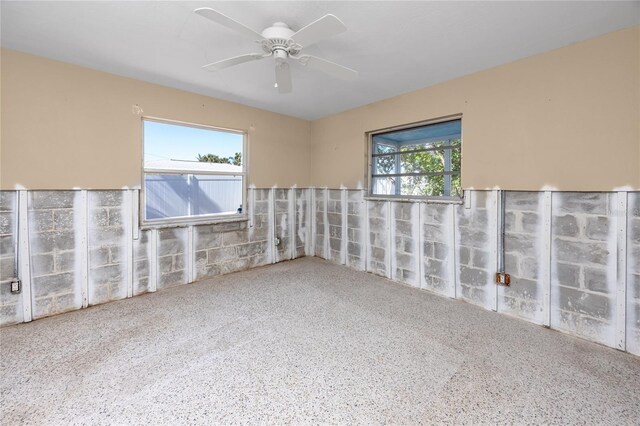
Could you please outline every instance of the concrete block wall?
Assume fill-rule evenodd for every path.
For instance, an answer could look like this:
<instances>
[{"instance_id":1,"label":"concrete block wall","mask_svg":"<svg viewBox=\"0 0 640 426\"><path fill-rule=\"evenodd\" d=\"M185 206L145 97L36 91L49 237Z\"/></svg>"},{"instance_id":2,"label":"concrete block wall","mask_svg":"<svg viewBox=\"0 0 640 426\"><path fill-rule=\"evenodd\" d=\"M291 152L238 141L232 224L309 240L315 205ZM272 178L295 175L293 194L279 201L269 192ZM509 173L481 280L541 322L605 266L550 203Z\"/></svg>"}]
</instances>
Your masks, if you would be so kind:
<instances>
[{"instance_id":1,"label":"concrete block wall","mask_svg":"<svg viewBox=\"0 0 640 426\"><path fill-rule=\"evenodd\" d=\"M592 340L611 346L615 346L616 274L616 248L615 193L557 193L553 195L552 240L552 327L584 336Z\"/></svg>"},{"instance_id":2,"label":"concrete block wall","mask_svg":"<svg viewBox=\"0 0 640 426\"><path fill-rule=\"evenodd\" d=\"M454 232L455 209L457 206L449 204L428 204L420 203L420 231L422 235L418 235L418 240L422 242L421 288L446 296L455 297L456 291L456 271L455 266L456 262L455 241L456 236ZM468 265L471 260L471 251L466 248L460 251L458 263Z\"/></svg>"},{"instance_id":3,"label":"concrete block wall","mask_svg":"<svg viewBox=\"0 0 640 426\"><path fill-rule=\"evenodd\" d=\"M10 287L11 280L17 276L17 260L16 251L18 234L17 230L18 220L17 214L18 210L17 204L18 200L15 192L0 192L0 324L12 324L21 322L23 318L22 309L22 299L19 294L11 294Z\"/></svg>"},{"instance_id":4,"label":"concrete block wall","mask_svg":"<svg viewBox=\"0 0 640 426\"><path fill-rule=\"evenodd\" d=\"M124 191L88 191L88 219L89 289L88 300L89 306L127 298L127 282L125 278L129 272L127 261L127 237L125 233L125 220L127 214L123 200ZM76 257L80 255L79 250L74 250ZM74 223L70 223L72 232ZM74 265L70 264L72 271ZM40 194L38 191L33 194Z\"/></svg>"},{"instance_id":5,"label":"concrete block wall","mask_svg":"<svg viewBox=\"0 0 640 426\"><path fill-rule=\"evenodd\" d=\"M636 192L594 193L467 191L464 202L456 204L365 199L363 190L316 189L314 214L316 255L407 284L479 305L485 308L546 326L639 355L640 341L640 194ZM494 282L498 256L498 207L502 195L505 207L505 268L512 278L510 287L497 286ZM330 244L323 239L327 234Z\"/></svg>"},{"instance_id":6,"label":"concrete block wall","mask_svg":"<svg viewBox=\"0 0 640 426\"><path fill-rule=\"evenodd\" d=\"M511 286L499 288L498 311L540 324L544 324L544 291L542 283L541 261L543 257L543 224L544 207L543 202L544 194L540 192L505 192L505 270L511 275Z\"/></svg>"},{"instance_id":7,"label":"concrete block wall","mask_svg":"<svg viewBox=\"0 0 640 426\"><path fill-rule=\"evenodd\" d=\"M81 273L79 252L76 248L83 237L81 229L74 225L79 222L84 209L79 191L39 191L28 193L28 221L31 276L32 318L36 319L81 308L83 304L81 285Z\"/></svg>"},{"instance_id":8,"label":"concrete block wall","mask_svg":"<svg viewBox=\"0 0 640 426\"><path fill-rule=\"evenodd\" d=\"M471 191L464 195L470 197L471 208L459 204L456 209L456 225L457 268L459 292L459 297L464 300L487 308L495 310L494 299L496 288L493 275L496 268L495 246L497 239L495 228L496 218L496 193L488 191Z\"/></svg>"},{"instance_id":9,"label":"concrete block wall","mask_svg":"<svg viewBox=\"0 0 640 426\"><path fill-rule=\"evenodd\" d=\"M365 252L366 248L365 239L367 232L366 224L367 220L366 213L366 203L363 195L363 191L357 190L348 190L346 200L347 204L346 211L347 216L346 225L346 256L345 260L347 265L355 269L363 271L366 269L365 260L366 259Z\"/></svg>"},{"instance_id":10,"label":"concrete block wall","mask_svg":"<svg viewBox=\"0 0 640 426\"><path fill-rule=\"evenodd\" d=\"M136 228L132 202L136 191L40 191L0 191L0 326L25 321L30 313L34 319L301 256L314 255L447 296L459 299L640 355L640 192L601 193L505 192L505 266L512 279L511 287L498 287L493 282L497 258L498 191L469 191L462 205L364 199L364 190L283 188L250 189L248 196L248 221L142 230ZM30 297L9 292L9 282L16 274L15 250L21 221L19 200L25 200Z\"/></svg>"},{"instance_id":11,"label":"concrete block wall","mask_svg":"<svg viewBox=\"0 0 640 426\"><path fill-rule=\"evenodd\" d=\"M313 239L314 243L313 252L316 256L328 259L329 257L328 234L328 221L327 217L328 193L328 189L312 189L314 202L314 216Z\"/></svg>"},{"instance_id":12,"label":"concrete block wall","mask_svg":"<svg viewBox=\"0 0 640 426\"><path fill-rule=\"evenodd\" d=\"M23 246L28 254L29 277L25 277L29 292L10 293L10 280L17 275L15 253L19 222L18 191L0 191L0 297L0 326L31 320L24 314L25 309L35 319L188 283L199 280L311 254L311 215L309 210L311 190L302 188L250 189L248 195L251 205L248 220L204 225L179 226L144 230L136 227L135 199L138 191L128 190L100 191L24 191L27 209L28 245ZM274 243L276 236L282 241L277 248Z\"/></svg>"},{"instance_id":13,"label":"concrete block wall","mask_svg":"<svg viewBox=\"0 0 640 426\"><path fill-rule=\"evenodd\" d=\"M640 193L628 193L628 205L627 216L628 220L627 235L627 255L628 262L626 266L628 279L627 284L626 336L627 350L635 354L640 355Z\"/></svg>"},{"instance_id":14,"label":"concrete block wall","mask_svg":"<svg viewBox=\"0 0 640 426\"><path fill-rule=\"evenodd\" d=\"M390 220L390 203L385 201L369 201L367 203L368 215L368 222L367 226L368 232L366 243L367 259L367 271L382 276L391 278L390 271L391 267L390 263L391 259L390 234L391 225Z\"/></svg>"}]
</instances>

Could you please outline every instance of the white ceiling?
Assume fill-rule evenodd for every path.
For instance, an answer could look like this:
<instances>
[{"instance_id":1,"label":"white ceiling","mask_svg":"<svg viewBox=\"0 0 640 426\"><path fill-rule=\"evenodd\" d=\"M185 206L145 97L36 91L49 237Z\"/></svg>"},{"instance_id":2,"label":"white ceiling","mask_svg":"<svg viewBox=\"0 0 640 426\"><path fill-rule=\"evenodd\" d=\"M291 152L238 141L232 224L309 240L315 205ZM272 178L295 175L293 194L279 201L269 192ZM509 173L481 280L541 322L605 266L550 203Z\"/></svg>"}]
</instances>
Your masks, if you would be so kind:
<instances>
[{"instance_id":1,"label":"white ceiling","mask_svg":"<svg viewBox=\"0 0 640 426\"><path fill-rule=\"evenodd\" d=\"M422 1L278 2L176 2L56 2L1 1L1 46L100 70L211 96L306 119L315 119L593 37L640 23L640 2L426 2ZM304 51L358 70L361 76L354 82L344 82L292 64L294 93L282 95L274 88L273 61L267 60L248 63L214 73L201 70L202 65L232 56L260 51L259 46L229 30L192 13L196 7L212 7L259 31L277 21L283 21L296 30L329 12L338 16L349 28L346 32L310 47Z\"/></svg>"}]
</instances>

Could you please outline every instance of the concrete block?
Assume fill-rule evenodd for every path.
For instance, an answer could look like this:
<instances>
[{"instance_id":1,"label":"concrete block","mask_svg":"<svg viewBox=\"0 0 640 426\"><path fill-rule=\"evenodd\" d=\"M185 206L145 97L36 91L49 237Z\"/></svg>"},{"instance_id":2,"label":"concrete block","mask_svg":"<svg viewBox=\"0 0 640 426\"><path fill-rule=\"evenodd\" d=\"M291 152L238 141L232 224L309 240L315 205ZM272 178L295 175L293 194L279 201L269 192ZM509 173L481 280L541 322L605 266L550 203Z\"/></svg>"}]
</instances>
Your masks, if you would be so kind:
<instances>
[{"instance_id":1,"label":"concrete block","mask_svg":"<svg viewBox=\"0 0 640 426\"><path fill-rule=\"evenodd\" d=\"M243 259L238 259L227 262L220 264L220 270L222 274L226 274L239 271L245 270L249 268L250 262L248 258L241 258Z\"/></svg>"},{"instance_id":2,"label":"concrete block","mask_svg":"<svg viewBox=\"0 0 640 426\"><path fill-rule=\"evenodd\" d=\"M444 243L434 242L433 245L434 249L433 253L433 257L440 260L447 260L449 255L449 245Z\"/></svg>"},{"instance_id":3,"label":"concrete block","mask_svg":"<svg viewBox=\"0 0 640 426\"><path fill-rule=\"evenodd\" d=\"M134 277L140 279L141 277L145 277L149 276L149 262L146 258L142 260L138 260L134 262Z\"/></svg>"},{"instance_id":4,"label":"concrete block","mask_svg":"<svg viewBox=\"0 0 640 426\"><path fill-rule=\"evenodd\" d=\"M531 235L517 234L511 234L509 233L505 235L505 239L504 243L505 247L505 251L508 253L513 253L523 255L536 256L536 243L535 236Z\"/></svg>"},{"instance_id":5,"label":"concrete block","mask_svg":"<svg viewBox=\"0 0 640 426\"><path fill-rule=\"evenodd\" d=\"M444 262L436 259L426 258L423 265L423 269L425 277L435 276L437 277L444 278L447 274L447 269Z\"/></svg>"},{"instance_id":6,"label":"concrete block","mask_svg":"<svg viewBox=\"0 0 640 426\"><path fill-rule=\"evenodd\" d=\"M552 231L554 235L571 237L578 238L580 234L580 230L577 218L570 214L559 216L554 216L552 219Z\"/></svg>"},{"instance_id":7,"label":"concrete block","mask_svg":"<svg viewBox=\"0 0 640 426\"><path fill-rule=\"evenodd\" d=\"M37 233L31 234L31 253L34 254L51 252L55 250L60 251L69 250L73 250L75 246L75 236L73 231L67 231L56 231Z\"/></svg>"},{"instance_id":8,"label":"concrete block","mask_svg":"<svg viewBox=\"0 0 640 426\"><path fill-rule=\"evenodd\" d=\"M172 269L175 270L180 270L185 269L186 265L186 256L183 254L178 254L173 256L173 264Z\"/></svg>"},{"instance_id":9,"label":"concrete block","mask_svg":"<svg viewBox=\"0 0 640 426\"><path fill-rule=\"evenodd\" d=\"M0 258L0 281L4 282L13 278L16 277L17 273L15 266L15 259L12 253L11 255L4 257ZM0 301L0 305L2 304Z\"/></svg>"},{"instance_id":10,"label":"concrete block","mask_svg":"<svg viewBox=\"0 0 640 426\"><path fill-rule=\"evenodd\" d=\"M395 230L397 235L410 236L414 235L413 234L413 226L412 222L401 220L396 220L395 223Z\"/></svg>"},{"instance_id":11,"label":"concrete block","mask_svg":"<svg viewBox=\"0 0 640 426\"><path fill-rule=\"evenodd\" d=\"M534 257L527 257L521 259L519 266L519 276L525 278L536 280L538 277L538 270L539 268L538 263L538 259Z\"/></svg>"},{"instance_id":12,"label":"concrete block","mask_svg":"<svg viewBox=\"0 0 640 426\"><path fill-rule=\"evenodd\" d=\"M567 287L558 287L559 294L560 308L566 311L581 313L599 319L606 320L610 318L611 310L610 312L611 304L608 296L581 291Z\"/></svg>"},{"instance_id":13,"label":"concrete block","mask_svg":"<svg viewBox=\"0 0 640 426\"><path fill-rule=\"evenodd\" d=\"M165 288L183 284L187 283L186 282L185 271L177 271L163 274L159 277L158 288Z\"/></svg>"},{"instance_id":14,"label":"concrete block","mask_svg":"<svg viewBox=\"0 0 640 426\"><path fill-rule=\"evenodd\" d=\"M585 233L588 238L593 240L606 241L609 235L609 219L606 217L599 216L601 217L587 217L586 222L586 226Z\"/></svg>"},{"instance_id":15,"label":"concrete block","mask_svg":"<svg viewBox=\"0 0 640 426\"><path fill-rule=\"evenodd\" d=\"M110 253L109 262L112 263L122 263L126 261L126 258L124 254L124 248L121 246L110 246L109 249Z\"/></svg>"},{"instance_id":16,"label":"concrete block","mask_svg":"<svg viewBox=\"0 0 640 426\"><path fill-rule=\"evenodd\" d=\"M50 209L69 208L73 208L76 191L32 191L28 193L30 196L29 209Z\"/></svg>"},{"instance_id":17,"label":"concrete block","mask_svg":"<svg viewBox=\"0 0 640 426\"><path fill-rule=\"evenodd\" d=\"M411 221L412 217L412 203L400 202L395 202L391 205L394 211L394 216L397 221Z\"/></svg>"},{"instance_id":18,"label":"concrete block","mask_svg":"<svg viewBox=\"0 0 640 426\"><path fill-rule=\"evenodd\" d=\"M228 232L223 234L223 246L228 246L241 244L245 244L249 242L249 238L248 233L245 229L241 231Z\"/></svg>"},{"instance_id":19,"label":"concrete block","mask_svg":"<svg viewBox=\"0 0 640 426\"><path fill-rule=\"evenodd\" d=\"M52 295L60 293L71 292L75 289L75 280L73 272L68 272L66 273L52 275L48 275L32 278L32 293L34 297L38 298Z\"/></svg>"},{"instance_id":20,"label":"concrete block","mask_svg":"<svg viewBox=\"0 0 640 426\"><path fill-rule=\"evenodd\" d=\"M123 268L119 265L108 265L95 268L90 268L89 273L89 278L90 282L94 285L98 285L106 283L115 283L124 285L124 273Z\"/></svg>"},{"instance_id":21,"label":"concrete block","mask_svg":"<svg viewBox=\"0 0 640 426\"><path fill-rule=\"evenodd\" d=\"M355 256L359 257L362 256L361 246L359 243L355 242L349 242L347 245L347 251L350 256Z\"/></svg>"},{"instance_id":22,"label":"concrete block","mask_svg":"<svg viewBox=\"0 0 640 426\"><path fill-rule=\"evenodd\" d=\"M196 271L196 279L202 279L216 276L221 275L221 268L219 264L212 264L202 265L198 264Z\"/></svg>"},{"instance_id":23,"label":"concrete block","mask_svg":"<svg viewBox=\"0 0 640 426\"><path fill-rule=\"evenodd\" d=\"M32 210L28 212L28 216L29 228L30 232L44 232L48 231L53 230L53 210Z\"/></svg>"},{"instance_id":24,"label":"concrete block","mask_svg":"<svg viewBox=\"0 0 640 426\"><path fill-rule=\"evenodd\" d=\"M429 241L425 241L423 244L423 256L426 257L434 258L435 256L434 251L435 251L434 247L434 243Z\"/></svg>"},{"instance_id":25,"label":"concrete block","mask_svg":"<svg viewBox=\"0 0 640 426\"><path fill-rule=\"evenodd\" d=\"M8 304L0 306L0 325L7 325L16 324L22 321L22 315L20 310L17 304Z\"/></svg>"},{"instance_id":26,"label":"concrete block","mask_svg":"<svg viewBox=\"0 0 640 426\"><path fill-rule=\"evenodd\" d=\"M222 234L214 230L212 226L196 226L194 229L194 243L196 251L212 248L216 248L221 246L222 242Z\"/></svg>"},{"instance_id":27,"label":"concrete block","mask_svg":"<svg viewBox=\"0 0 640 426\"><path fill-rule=\"evenodd\" d=\"M505 209L509 211L523 211L536 212L540 201L541 193L537 192L506 191L504 195L505 197Z\"/></svg>"},{"instance_id":28,"label":"concrete block","mask_svg":"<svg viewBox=\"0 0 640 426\"><path fill-rule=\"evenodd\" d=\"M423 227L423 231L424 239L428 241L436 241L441 242L446 241L448 236L445 229L440 225L435 225L425 224ZM461 230L461 240L467 241L467 239L472 240L476 237L479 237L481 234L487 236L481 231L477 231L467 230L463 231ZM462 237L463 233L465 237Z\"/></svg>"},{"instance_id":29,"label":"concrete block","mask_svg":"<svg viewBox=\"0 0 640 426\"><path fill-rule=\"evenodd\" d=\"M630 244L640 245L640 218L633 217L628 220L628 240Z\"/></svg>"},{"instance_id":30,"label":"concrete block","mask_svg":"<svg viewBox=\"0 0 640 426\"><path fill-rule=\"evenodd\" d=\"M480 247L485 248L489 243L489 236L488 231L471 228L461 227L460 229L459 227L460 243L462 245L474 247Z\"/></svg>"},{"instance_id":31,"label":"concrete block","mask_svg":"<svg viewBox=\"0 0 640 426\"><path fill-rule=\"evenodd\" d=\"M609 203L609 194L605 193L599 193L589 192L591 193L577 192L560 192L552 194L554 198L553 201L554 209L560 213L567 213L571 214L580 213L586 213L606 216Z\"/></svg>"},{"instance_id":32,"label":"concrete block","mask_svg":"<svg viewBox=\"0 0 640 426\"><path fill-rule=\"evenodd\" d=\"M53 220L54 228L57 230L73 229L74 227L75 214L73 209L59 209L57 210L53 210Z\"/></svg>"},{"instance_id":33,"label":"concrete block","mask_svg":"<svg viewBox=\"0 0 640 426\"><path fill-rule=\"evenodd\" d=\"M88 217L88 225L89 229L104 228L109 226L108 210L105 208L93 208L89 210Z\"/></svg>"},{"instance_id":34,"label":"concrete block","mask_svg":"<svg viewBox=\"0 0 640 426\"><path fill-rule=\"evenodd\" d=\"M475 286L485 286L488 281L488 275L485 270L464 266L460 266L460 281L463 283Z\"/></svg>"},{"instance_id":35,"label":"concrete block","mask_svg":"<svg viewBox=\"0 0 640 426\"><path fill-rule=\"evenodd\" d=\"M348 205L347 209L347 213L350 215L360 216L362 215L363 205L361 202L349 202Z\"/></svg>"},{"instance_id":36,"label":"concrete block","mask_svg":"<svg viewBox=\"0 0 640 426\"><path fill-rule=\"evenodd\" d=\"M581 242L569 241L558 238L554 238L554 244L553 251L558 261L580 264L587 263L591 263L606 266L608 261L609 252L607 248L607 244L603 242Z\"/></svg>"},{"instance_id":37,"label":"concrete block","mask_svg":"<svg viewBox=\"0 0 640 426\"><path fill-rule=\"evenodd\" d=\"M408 254L398 252L397 254L396 252L396 266L399 268L408 270L412 270L412 271L416 269L415 260L413 256Z\"/></svg>"},{"instance_id":38,"label":"concrete block","mask_svg":"<svg viewBox=\"0 0 640 426\"><path fill-rule=\"evenodd\" d=\"M13 253L14 251L14 237L11 235L0 235L0 253L3 257L6 253Z\"/></svg>"},{"instance_id":39,"label":"concrete block","mask_svg":"<svg viewBox=\"0 0 640 426\"><path fill-rule=\"evenodd\" d=\"M0 211L17 211L17 192L13 191L4 191L0 190Z\"/></svg>"},{"instance_id":40,"label":"concrete block","mask_svg":"<svg viewBox=\"0 0 640 426\"><path fill-rule=\"evenodd\" d=\"M122 216L122 210L119 208L112 208L108 210L108 226L124 226L124 220Z\"/></svg>"},{"instance_id":41,"label":"concrete block","mask_svg":"<svg viewBox=\"0 0 640 426\"><path fill-rule=\"evenodd\" d=\"M14 231L14 224L16 223L15 216L15 212L0 212L0 235L12 234Z\"/></svg>"},{"instance_id":42,"label":"concrete block","mask_svg":"<svg viewBox=\"0 0 640 426\"><path fill-rule=\"evenodd\" d=\"M519 263L519 258L517 255L511 254L505 254L505 271L510 274L516 276L520 276Z\"/></svg>"},{"instance_id":43,"label":"concrete block","mask_svg":"<svg viewBox=\"0 0 640 426\"><path fill-rule=\"evenodd\" d=\"M471 249L468 247L463 247L459 246L458 248L459 262L462 265L470 265L471 263Z\"/></svg>"},{"instance_id":44,"label":"concrete block","mask_svg":"<svg viewBox=\"0 0 640 426\"><path fill-rule=\"evenodd\" d=\"M424 223L437 224L441 224L446 221L446 216L448 213L448 206L443 204L444 205L436 204L424 204L423 211L422 220Z\"/></svg>"},{"instance_id":45,"label":"concrete block","mask_svg":"<svg viewBox=\"0 0 640 426\"><path fill-rule=\"evenodd\" d=\"M72 250L73 251L57 252L54 257L55 269L56 272L76 271L76 253Z\"/></svg>"},{"instance_id":46,"label":"concrete block","mask_svg":"<svg viewBox=\"0 0 640 426\"><path fill-rule=\"evenodd\" d=\"M93 247L109 245L113 245L124 244L124 228L118 227L116 228L97 228L89 231L89 246Z\"/></svg>"},{"instance_id":47,"label":"concrete block","mask_svg":"<svg viewBox=\"0 0 640 426\"><path fill-rule=\"evenodd\" d=\"M490 267L489 263L490 253L484 250L474 249L472 252L472 266L483 269Z\"/></svg>"},{"instance_id":48,"label":"concrete block","mask_svg":"<svg viewBox=\"0 0 640 426\"><path fill-rule=\"evenodd\" d=\"M562 263L556 263L554 268L556 272L552 277L552 284L555 285L567 286L576 288L580 288L580 266Z\"/></svg>"},{"instance_id":49,"label":"concrete block","mask_svg":"<svg viewBox=\"0 0 640 426\"><path fill-rule=\"evenodd\" d=\"M91 268L96 267L102 266L110 263L110 252L108 247L97 247L99 248L94 248L89 251L89 264Z\"/></svg>"},{"instance_id":50,"label":"concrete block","mask_svg":"<svg viewBox=\"0 0 640 426\"><path fill-rule=\"evenodd\" d=\"M538 231L538 224L539 218L537 213L528 213L526 212L521 214L521 228L523 232L531 234L536 234Z\"/></svg>"},{"instance_id":51,"label":"concrete block","mask_svg":"<svg viewBox=\"0 0 640 426\"><path fill-rule=\"evenodd\" d=\"M30 260L31 262L31 273L33 277L51 274L54 270L54 258L53 254L47 253L49 254L40 254L32 255Z\"/></svg>"},{"instance_id":52,"label":"concrete block","mask_svg":"<svg viewBox=\"0 0 640 426\"><path fill-rule=\"evenodd\" d=\"M327 217L329 225L341 226L342 221L342 217L341 214L337 213L328 213Z\"/></svg>"},{"instance_id":53,"label":"concrete block","mask_svg":"<svg viewBox=\"0 0 640 426\"><path fill-rule=\"evenodd\" d=\"M515 232L517 228L517 217L515 213L513 212L507 212L509 211L505 212L505 231L508 232Z\"/></svg>"},{"instance_id":54,"label":"concrete block","mask_svg":"<svg viewBox=\"0 0 640 426\"><path fill-rule=\"evenodd\" d=\"M491 193L490 191L479 191L475 190L471 191L471 195L472 209L473 210L480 208L485 208L488 198Z\"/></svg>"},{"instance_id":55,"label":"concrete block","mask_svg":"<svg viewBox=\"0 0 640 426\"><path fill-rule=\"evenodd\" d=\"M107 207L120 207L123 203L123 191L90 191L90 200L92 205Z\"/></svg>"},{"instance_id":56,"label":"concrete block","mask_svg":"<svg viewBox=\"0 0 640 426\"><path fill-rule=\"evenodd\" d=\"M608 291L607 275L607 271L604 269L588 267L583 267L584 279L584 287L590 290L598 292L607 293Z\"/></svg>"},{"instance_id":57,"label":"concrete block","mask_svg":"<svg viewBox=\"0 0 640 426\"><path fill-rule=\"evenodd\" d=\"M512 277L511 283L510 287L505 287L504 292L511 297L523 298L528 299L536 299L538 294L538 290L537 281L519 277Z\"/></svg>"},{"instance_id":58,"label":"concrete block","mask_svg":"<svg viewBox=\"0 0 640 426\"><path fill-rule=\"evenodd\" d=\"M184 252L186 243L186 228L177 228L173 229L162 229L158 231L158 256L162 256Z\"/></svg>"},{"instance_id":59,"label":"concrete block","mask_svg":"<svg viewBox=\"0 0 640 426\"><path fill-rule=\"evenodd\" d=\"M359 216L352 215L348 215L347 218L347 226L351 228L359 228L361 227L360 218Z\"/></svg>"},{"instance_id":60,"label":"concrete block","mask_svg":"<svg viewBox=\"0 0 640 426\"><path fill-rule=\"evenodd\" d=\"M253 243L236 246L236 253L239 258L253 256L264 253L266 248L262 241L257 243Z\"/></svg>"},{"instance_id":61,"label":"concrete block","mask_svg":"<svg viewBox=\"0 0 640 426\"><path fill-rule=\"evenodd\" d=\"M373 246L372 248L371 246L371 259L382 263L385 262L385 250L382 248Z\"/></svg>"},{"instance_id":62,"label":"concrete block","mask_svg":"<svg viewBox=\"0 0 640 426\"><path fill-rule=\"evenodd\" d=\"M237 258L236 249L235 247L222 247L224 248L211 249L207 250L208 260L209 264L216 263L220 263L228 261Z\"/></svg>"}]
</instances>

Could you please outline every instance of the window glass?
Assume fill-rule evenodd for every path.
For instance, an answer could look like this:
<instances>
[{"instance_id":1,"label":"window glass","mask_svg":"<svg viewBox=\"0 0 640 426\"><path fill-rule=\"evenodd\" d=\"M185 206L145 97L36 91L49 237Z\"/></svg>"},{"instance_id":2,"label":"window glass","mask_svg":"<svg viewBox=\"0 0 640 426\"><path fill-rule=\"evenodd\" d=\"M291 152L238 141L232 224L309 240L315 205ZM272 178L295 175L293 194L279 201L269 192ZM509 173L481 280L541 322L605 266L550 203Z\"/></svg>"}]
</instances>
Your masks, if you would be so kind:
<instances>
[{"instance_id":1,"label":"window glass","mask_svg":"<svg viewBox=\"0 0 640 426\"><path fill-rule=\"evenodd\" d=\"M189 218L205 218L209 216L232 215L242 213L244 188L245 168L243 162L244 134L207 128L148 120L144 121L144 219L149 222Z\"/></svg>"}]
</instances>

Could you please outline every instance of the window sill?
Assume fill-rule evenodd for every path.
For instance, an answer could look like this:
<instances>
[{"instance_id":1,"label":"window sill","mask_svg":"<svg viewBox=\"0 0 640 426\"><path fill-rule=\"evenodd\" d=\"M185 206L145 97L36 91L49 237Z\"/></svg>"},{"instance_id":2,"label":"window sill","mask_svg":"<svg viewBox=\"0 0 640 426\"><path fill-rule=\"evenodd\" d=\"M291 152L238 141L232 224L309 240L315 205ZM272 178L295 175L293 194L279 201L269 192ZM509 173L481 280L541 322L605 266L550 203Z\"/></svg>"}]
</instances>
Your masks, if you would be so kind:
<instances>
[{"instance_id":1,"label":"window sill","mask_svg":"<svg viewBox=\"0 0 640 426\"><path fill-rule=\"evenodd\" d=\"M393 196L377 196L365 196L363 200L370 201L387 201L410 202L416 203L437 204L453 204L460 205L464 203L464 199L457 197L451 197L447 198L443 197L434 198L424 197Z\"/></svg>"},{"instance_id":2,"label":"window sill","mask_svg":"<svg viewBox=\"0 0 640 426\"><path fill-rule=\"evenodd\" d=\"M140 228L142 230L185 227L199 225L212 225L228 223L240 223L249 221L248 215L243 214L241 215L232 215L213 217L191 218L171 219L158 221L146 222L141 223Z\"/></svg>"}]
</instances>

